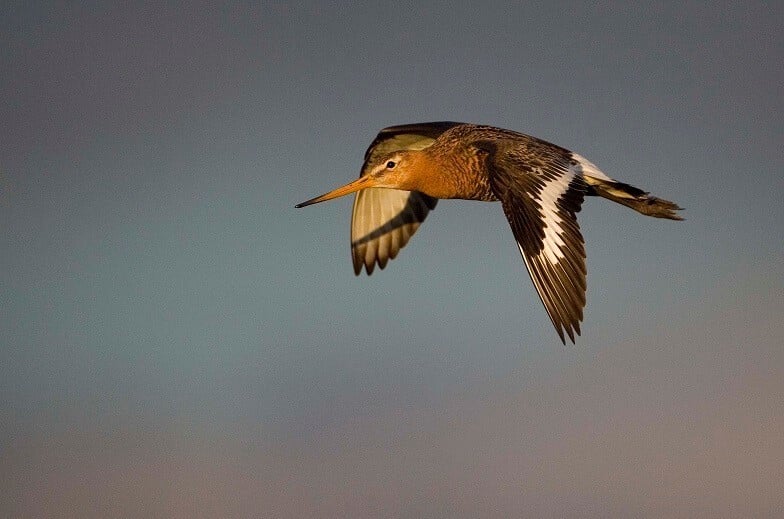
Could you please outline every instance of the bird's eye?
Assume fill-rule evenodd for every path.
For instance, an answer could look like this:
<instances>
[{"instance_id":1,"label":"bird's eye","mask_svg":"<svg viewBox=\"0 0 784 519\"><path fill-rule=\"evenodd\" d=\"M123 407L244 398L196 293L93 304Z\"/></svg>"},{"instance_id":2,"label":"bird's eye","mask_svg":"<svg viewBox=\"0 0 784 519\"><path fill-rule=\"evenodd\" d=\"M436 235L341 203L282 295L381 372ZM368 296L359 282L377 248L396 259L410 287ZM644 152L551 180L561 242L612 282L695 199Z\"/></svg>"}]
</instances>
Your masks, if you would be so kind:
<instances>
[{"instance_id":1,"label":"bird's eye","mask_svg":"<svg viewBox=\"0 0 784 519\"><path fill-rule=\"evenodd\" d=\"M388 169L392 169L396 166L396 162L395 162L391 160L386 163L386 168Z\"/></svg>"}]
</instances>

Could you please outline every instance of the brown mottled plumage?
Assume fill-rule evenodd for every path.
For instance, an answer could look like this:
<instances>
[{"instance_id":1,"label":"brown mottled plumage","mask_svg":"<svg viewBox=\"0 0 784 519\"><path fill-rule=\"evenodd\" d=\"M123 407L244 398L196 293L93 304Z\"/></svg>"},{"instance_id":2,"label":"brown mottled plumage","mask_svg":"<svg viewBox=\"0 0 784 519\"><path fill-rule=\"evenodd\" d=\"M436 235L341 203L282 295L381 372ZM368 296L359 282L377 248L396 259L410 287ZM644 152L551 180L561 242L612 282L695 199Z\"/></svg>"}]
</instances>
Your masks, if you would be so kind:
<instances>
[{"instance_id":1,"label":"brown mottled plumage","mask_svg":"<svg viewBox=\"0 0 784 519\"><path fill-rule=\"evenodd\" d=\"M565 342L564 332L574 342L575 333L579 336L585 303L586 277L584 244L576 218L585 196L600 196L654 217L679 220L677 205L610 178L580 155L537 138L500 128L452 122L436 122L389 127L381 131L367 150L359 179L323 195L297 205L302 207L357 192L353 210L351 241L355 273L360 274L363 265L369 275L377 263L382 270L407 242L441 197L485 201L500 201L534 285L561 340Z\"/></svg>"}]
</instances>

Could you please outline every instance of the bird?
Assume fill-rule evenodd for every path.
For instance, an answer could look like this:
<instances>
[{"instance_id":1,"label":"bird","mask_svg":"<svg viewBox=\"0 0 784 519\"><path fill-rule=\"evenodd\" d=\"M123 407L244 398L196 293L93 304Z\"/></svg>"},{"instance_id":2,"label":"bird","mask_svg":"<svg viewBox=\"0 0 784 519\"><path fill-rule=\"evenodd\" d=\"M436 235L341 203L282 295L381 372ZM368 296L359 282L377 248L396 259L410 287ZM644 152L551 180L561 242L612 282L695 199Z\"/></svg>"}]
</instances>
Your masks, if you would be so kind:
<instances>
[{"instance_id":1,"label":"bird","mask_svg":"<svg viewBox=\"0 0 784 519\"><path fill-rule=\"evenodd\" d=\"M366 151L359 178L343 186L296 205L300 208L355 193L351 227L351 247L355 274L359 275L364 267L369 276L377 265L382 270L404 247L440 199L461 199L490 202L500 202L531 280L562 343L566 344L566 335L573 344L580 333L586 299L586 257L584 243L576 217L586 196L597 196L626 206L644 215L671 220L682 220L676 203L653 196L647 192L609 177L581 155L536 137L492 126L446 121L391 126L381 129Z\"/></svg>"}]
</instances>

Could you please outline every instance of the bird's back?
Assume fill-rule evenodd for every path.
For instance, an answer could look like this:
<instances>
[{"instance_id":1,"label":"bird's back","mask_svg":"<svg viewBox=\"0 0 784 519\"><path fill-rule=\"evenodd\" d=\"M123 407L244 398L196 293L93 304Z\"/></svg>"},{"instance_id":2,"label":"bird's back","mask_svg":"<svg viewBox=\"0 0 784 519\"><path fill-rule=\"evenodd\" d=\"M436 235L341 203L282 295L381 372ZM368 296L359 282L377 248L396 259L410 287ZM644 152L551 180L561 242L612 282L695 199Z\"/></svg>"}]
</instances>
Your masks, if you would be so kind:
<instances>
[{"instance_id":1,"label":"bird's back","mask_svg":"<svg viewBox=\"0 0 784 519\"><path fill-rule=\"evenodd\" d=\"M490 176L494 168L500 165L518 170L522 174L549 167L556 167L560 170L567 170L572 163L571 152L561 147L540 139L524 134L496 127L472 124L463 124L453 127L442 133L426 151L436 162L441 172L433 171L434 175L443 174L449 176L449 181L457 184L458 196L449 197L485 201L494 201L499 200L491 187Z\"/></svg>"}]
</instances>

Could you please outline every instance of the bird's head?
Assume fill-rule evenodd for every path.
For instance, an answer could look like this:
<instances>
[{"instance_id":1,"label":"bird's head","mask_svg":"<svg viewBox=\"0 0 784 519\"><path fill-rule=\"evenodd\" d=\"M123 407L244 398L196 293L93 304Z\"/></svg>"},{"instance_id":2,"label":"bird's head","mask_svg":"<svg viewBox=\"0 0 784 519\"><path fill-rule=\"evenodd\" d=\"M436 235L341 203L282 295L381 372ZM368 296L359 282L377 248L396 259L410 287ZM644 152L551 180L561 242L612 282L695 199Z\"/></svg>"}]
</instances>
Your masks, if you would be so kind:
<instances>
[{"instance_id":1,"label":"bird's head","mask_svg":"<svg viewBox=\"0 0 784 519\"><path fill-rule=\"evenodd\" d=\"M368 188L385 188L415 191L418 187L418 166L421 162L421 151L411 150L401 150L384 155L377 160L365 166L364 174L358 179L327 193L294 206L299 208L340 197Z\"/></svg>"}]
</instances>

